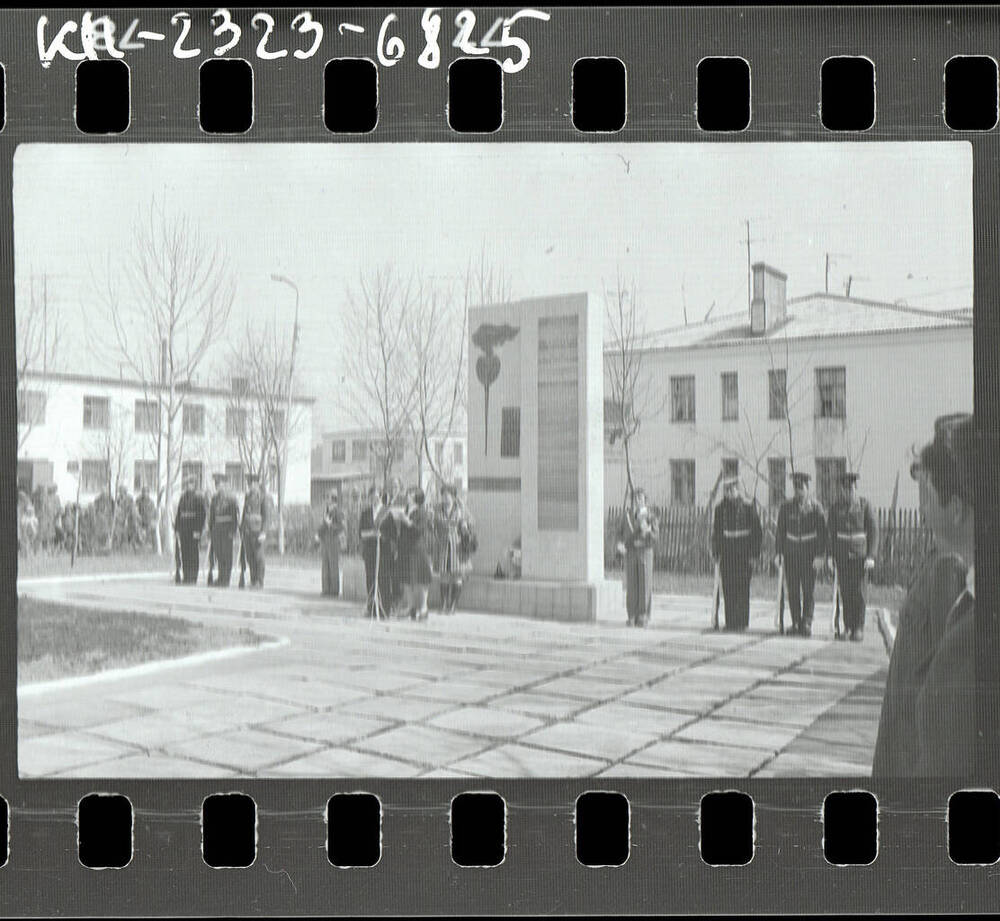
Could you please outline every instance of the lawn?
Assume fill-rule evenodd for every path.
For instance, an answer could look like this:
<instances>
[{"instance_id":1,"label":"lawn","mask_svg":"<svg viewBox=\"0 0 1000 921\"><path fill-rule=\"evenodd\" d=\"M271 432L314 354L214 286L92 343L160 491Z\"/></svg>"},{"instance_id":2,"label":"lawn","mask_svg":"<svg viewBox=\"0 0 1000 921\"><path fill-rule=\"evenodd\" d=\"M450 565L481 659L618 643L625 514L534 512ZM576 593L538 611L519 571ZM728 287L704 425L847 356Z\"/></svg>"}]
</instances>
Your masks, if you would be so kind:
<instances>
[{"instance_id":1,"label":"lawn","mask_svg":"<svg viewBox=\"0 0 1000 921\"><path fill-rule=\"evenodd\" d=\"M113 553L102 555L78 556L71 568L69 554L61 552L52 553L40 552L32 555L22 554L17 556L18 578L25 578L61 575L77 575L136 572L174 571L174 553L157 556L155 552L133 553Z\"/></svg>"},{"instance_id":2,"label":"lawn","mask_svg":"<svg viewBox=\"0 0 1000 921\"><path fill-rule=\"evenodd\" d=\"M18 684L89 674L159 660L178 658L196 653L235 647L256 647L269 638L247 629L205 626L180 618L158 615L96 610L21 596L18 602Z\"/></svg>"}]
</instances>

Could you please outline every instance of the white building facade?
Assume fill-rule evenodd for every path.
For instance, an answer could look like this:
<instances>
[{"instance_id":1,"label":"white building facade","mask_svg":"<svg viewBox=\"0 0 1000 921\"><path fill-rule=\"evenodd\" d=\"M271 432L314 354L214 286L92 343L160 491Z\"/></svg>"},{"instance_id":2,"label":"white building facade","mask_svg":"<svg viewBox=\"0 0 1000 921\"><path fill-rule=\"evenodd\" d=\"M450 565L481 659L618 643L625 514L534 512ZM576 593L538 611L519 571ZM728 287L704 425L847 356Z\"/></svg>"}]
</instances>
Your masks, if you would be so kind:
<instances>
[{"instance_id":1,"label":"white building facade","mask_svg":"<svg viewBox=\"0 0 1000 921\"><path fill-rule=\"evenodd\" d=\"M313 505L322 503L331 490L340 494L353 488L363 489L375 482L381 485L383 439L370 429L350 429L325 433L313 448L311 468ZM460 491L466 491L468 483L467 438L465 431L429 437L429 446L437 468L445 479ZM399 476L406 486L418 484L425 490L436 475L425 459L419 457L412 439L406 438L399 441L394 449L393 476Z\"/></svg>"},{"instance_id":2,"label":"white building facade","mask_svg":"<svg viewBox=\"0 0 1000 921\"><path fill-rule=\"evenodd\" d=\"M158 488L157 433L167 429L156 393L133 381L63 373L29 374L18 394L18 488L30 492L39 485L55 484L62 502L76 499L77 490L83 503L120 484L136 494L145 485L154 496ZM184 475L195 475L203 489L212 484L212 474L224 472L237 490L244 489L247 462L240 457L246 454L247 433L253 410L236 405L231 390L193 386L185 388L182 408L174 424L174 435L179 441L180 470L175 480L175 495ZM289 432L286 504L309 503L313 399L299 396L292 398L292 425ZM277 470L272 463L265 471L266 488L273 494L277 492ZM165 459L160 464L160 477L165 478Z\"/></svg>"},{"instance_id":3,"label":"white building facade","mask_svg":"<svg viewBox=\"0 0 1000 921\"><path fill-rule=\"evenodd\" d=\"M896 305L819 293L785 302L785 277L773 268L754 265L754 294L750 320L742 313L650 336L642 350L642 400L635 400L642 424L630 444L634 484L645 486L653 503L702 506L709 500L721 472L736 472L747 494L772 507L791 494L790 476L793 470L811 474L815 494L826 507L834 496L839 473L859 472L859 492L879 507L917 508L918 490L908 474L914 451L931 439L936 416L973 409L973 334L971 309L934 313ZM625 460L612 400L605 402L605 495L610 506L623 501L626 481ZM606 369L614 356L606 351Z\"/></svg>"}]
</instances>

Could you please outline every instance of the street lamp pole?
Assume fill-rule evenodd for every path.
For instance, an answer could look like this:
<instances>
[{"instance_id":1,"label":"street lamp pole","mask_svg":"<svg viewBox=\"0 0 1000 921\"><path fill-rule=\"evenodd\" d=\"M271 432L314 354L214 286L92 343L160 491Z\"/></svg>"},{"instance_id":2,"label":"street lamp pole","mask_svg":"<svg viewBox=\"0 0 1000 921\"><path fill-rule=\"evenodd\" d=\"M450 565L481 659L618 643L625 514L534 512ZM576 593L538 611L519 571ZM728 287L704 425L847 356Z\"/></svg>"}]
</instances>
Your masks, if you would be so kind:
<instances>
[{"instance_id":1,"label":"street lamp pole","mask_svg":"<svg viewBox=\"0 0 1000 921\"><path fill-rule=\"evenodd\" d=\"M278 553L283 556L285 551L283 509L286 490L289 447L290 420L292 405L292 389L297 345L299 334L299 304L300 298L298 286L289 277L279 274L272 274L271 279L276 282L287 284L295 291L295 311L286 395L282 452L282 468L279 472L279 479L280 501L278 528Z\"/></svg>"}]
</instances>

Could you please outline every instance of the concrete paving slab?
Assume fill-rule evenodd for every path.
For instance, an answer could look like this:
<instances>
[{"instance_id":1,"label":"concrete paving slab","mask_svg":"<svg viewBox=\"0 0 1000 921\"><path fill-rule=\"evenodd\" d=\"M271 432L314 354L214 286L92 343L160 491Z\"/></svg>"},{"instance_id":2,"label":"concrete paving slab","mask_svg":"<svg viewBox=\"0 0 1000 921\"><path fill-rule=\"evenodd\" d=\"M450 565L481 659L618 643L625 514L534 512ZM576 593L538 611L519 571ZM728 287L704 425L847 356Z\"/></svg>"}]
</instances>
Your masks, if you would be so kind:
<instances>
[{"instance_id":1,"label":"concrete paving slab","mask_svg":"<svg viewBox=\"0 0 1000 921\"><path fill-rule=\"evenodd\" d=\"M439 728L493 738L512 739L543 725L542 720L513 712L489 707L463 707L429 719L428 723Z\"/></svg>"},{"instance_id":2,"label":"concrete paving slab","mask_svg":"<svg viewBox=\"0 0 1000 921\"><path fill-rule=\"evenodd\" d=\"M643 688L625 695L621 699L622 703L648 707L671 711L677 711L694 715L707 713L715 708L728 698L728 692L716 689L712 691L700 688L689 688L677 683L676 685Z\"/></svg>"},{"instance_id":3,"label":"concrete paving slab","mask_svg":"<svg viewBox=\"0 0 1000 921\"><path fill-rule=\"evenodd\" d=\"M551 694L545 694L532 690L505 695L490 700L488 707L512 711L549 720L565 719L588 705L588 701L578 698L569 698Z\"/></svg>"},{"instance_id":4,"label":"concrete paving slab","mask_svg":"<svg viewBox=\"0 0 1000 921\"><path fill-rule=\"evenodd\" d=\"M443 701L459 704L477 703L502 694L503 690L494 685L476 684L468 682L450 681L441 681L437 682L426 682L405 692L409 696L424 699Z\"/></svg>"},{"instance_id":5,"label":"concrete paving slab","mask_svg":"<svg viewBox=\"0 0 1000 921\"><path fill-rule=\"evenodd\" d=\"M595 702L604 700L610 697L617 697L627 689L602 679L594 679L573 675L565 677L561 677L535 685L531 690L538 693L575 698L585 702Z\"/></svg>"},{"instance_id":6,"label":"concrete paving slab","mask_svg":"<svg viewBox=\"0 0 1000 921\"><path fill-rule=\"evenodd\" d=\"M357 741L353 746L359 750L372 752L387 757L395 757L430 766L445 764L466 757L483 750L493 743L488 739L450 731L432 726L408 725L384 731Z\"/></svg>"},{"instance_id":7,"label":"concrete paving slab","mask_svg":"<svg viewBox=\"0 0 1000 921\"><path fill-rule=\"evenodd\" d=\"M419 722L432 716L454 708L453 702L445 701L436 701L391 695L379 695L347 704L335 711L357 714L395 722Z\"/></svg>"},{"instance_id":8,"label":"concrete paving slab","mask_svg":"<svg viewBox=\"0 0 1000 921\"><path fill-rule=\"evenodd\" d=\"M170 683L162 682L141 687L132 687L112 692L106 699L125 704L133 708L140 707L149 711L157 711L166 707L183 707L191 704L202 703L212 700L227 700L228 694L216 691L200 683L189 683L179 681Z\"/></svg>"},{"instance_id":9,"label":"concrete paving slab","mask_svg":"<svg viewBox=\"0 0 1000 921\"><path fill-rule=\"evenodd\" d=\"M511 743L489 749L479 755L452 763L448 768L467 774L486 778L565 777L592 776L606 767L606 763L592 758L581 757L515 743Z\"/></svg>"},{"instance_id":10,"label":"concrete paving slab","mask_svg":"<svg viewBox=\"0 0 1000 921\"><path fill-rule=\"evenodd\" d=\"M267 766L319 750L321 746L308 741L251 729L246 729L238 731L213 735L164 745L164 753L173 757L180 756L231 768L241 773L254 773Z\"/></svg>"},{"instance_id":11,"label":"concrete paving slab","mask_svg":"<svg viewBox=\"0 0 1000 921\"><path fill-rule=\"evenodd\" d=\"M260 725L259 730L280 735L288 735L326 745L339 745L385 729L392 724L387 721L341 711L336 712L308 713Z\"/></svg>"},{"instance_id":12,"label":"concrete paving slab","mask_svg":"<svg viewBox=\"0 0 1000 921\"><path fill-rule=\"evenodd\" d=\"M678 739L713 743L759 749L775 754L796 737L800 731L799 727L775 723L753 722L711 716L700 720L677 732L674 737Z\"/></svg>"},{"instance_id":13,"label":"concrete paving slab","mask_svg":"<svg viewBox=\"0 0 1000 921\"><path fill-rule=\"evenodd\" d=\"M91 727L90 731L102 737L147 749L158 749L168 744L213 733L223 732L231 727L231 723L225 719L184 716L179 716L167 710L141 717L135 717Z\"/></svg>"},{"instance_id":14,"label":"concrete paving slab","mask_svg":"<svg viewBox=\"0 0 1000 921\"><path fill-rule=\"evenodd\" d=\"M656 739L658 734L644 733L602 727L596 728L593 724L576 721L569 721L552 725L535 731L521 737L519 741L527 745L544 747L573 754L609 761L622 759Z\"/></svg>"},{"instance_id":15,"label":"concrete paving slab","mask_svg":"<svg viewBox=\"0 0 1000 921\"><path fill-rule=\"evenodd\" d=\"M260 776L293 777L359 778L378 777L406 778L416 776L426 769L420 766L343 747L326 749L259 771Z\"/></svg>"},{"instance_id":16,"label":"concrete paving slab","mask_svg":"<svg viewBox=\"0 0 1000 921\"><path fill-rule=\"evenodd\" d=\"M800 703L768 697L759 697L752 694L744 694L726 703L715 711L712 715L746 721L781 724L799 727L803 729L811 724L824 710L834 705L835 701L826 701L819 703Z\"/></svg>"},{"instance_id":17,"label":"concrete paving slab","mask_svg":"<svg viewBox=\"0 0 1000 921\"><path fill-rule=\"evenodd\" d=\"M135 747L104 740L88 733L77 731L71 731L46 735L20 741L18 747L18 772L21 777L44 776L85 766L136 752Z\"/></svg>"},{"instance_id":18,"label":"concrete paving slab","mask_svg":"<svg viewBox=\"0 0 1000 921\"><path fill-rule=\"evenodd\" d=\"M186 759L169 758L158 754L138 754L96 763L51 775L52 777L111 778L160 779L164 778L189 779L207 779L238 776L236 771L217 765L209 765Z\"/></svg>"},{"instance_id":19,"label":"concrete paving slab","mask_svg":"<svg viewBox=\"0 0 1000 921\"><path fill-rule=\"evenodd\" d=\"M767 753L755 749L731 747L691 741L668 740L655 743L630 757L628 762L639 765L645 765L711 777L738 777L745 776L769 757Z\"/></svg>"},{"instance_id":20,"label":"concrete paving slab","mask_svg":"<svg viewBox=\"0 0 1000 921\"><path fill-rule=\"evenodd\" d=\"M55 733L62 731L60 727L26 719L20 719L18 723L18 735L19 739L29 739L37 736Z\"/></svg>"},{"instance_id":21,"label":"concrete paving slab","mask_svg":"<svg viewBox=\"0 0 1000 921\"><path fill-rule=\"evenodd\" d=\"M790 753L782 753L752 775L759 778L779 777L871 777L871 765L865 766L839 758L830 756L820 756Z\"/></svg>"},{"instance_id":22,"label":"concrete paving slab","mask_svg":"<svg viewBox=\"0 0 1000 921\"><path fill-rule=\"evenodd\" d=\"M656 664L622 660L613 660L597 666L588 667L576 673L574 677L589 681L620 685L624 688L632 688L663 677L664 671L662 664Z\"/></svg>"},{"instance_id":23,"label":"concrete paving slab","mask_svg":"<svg viewBox=\"0 0 1000 921\"><path fill-rule=\"evenodd\" d=\"M18 698L18 716L69 730L82 729L118 718L122 719L149 712L143 707L104 698L92 688L86 693L75 692L71 690L54 692L50 694Z\"/></svg>"},{"instance_id":24,"label":"concrete paving slab","mask_svg":"<svg viewBox=\"0 0 1000 921\"><path fill-rule=\"evenodd\" d=\"M588 724L600 729L616 729L658 737L668 735L692 719L691 715L682 713L611 701L583 711L576 716L576 722Z\"/></svg>"},{"instance_id":25,"label":"concrete paving slab","mask_svg":"<svg viewBox=\"0 0 1000 921\"><path fill-rule=\"evenodd\" d=\"M268 722L300 712L302 707L264 699L234 695L227 698L215 699L181 708L176 711L178 719L215 721L235 728Z\"/></svg>"},{"instance_id":26,"label":"concrete paving slab","mask_svg":"<svg viewBox=\"0 0 1000 921\"><path fill-rule=\"evenodd\" d=\"M624 761L602 771L596 775L597 777L616 778L631 778L635 779L669 777L675 778L682 777L695 777L700 775L669 768L662 768L639 764L629 761Z\"/></svg>"}]
</instances>

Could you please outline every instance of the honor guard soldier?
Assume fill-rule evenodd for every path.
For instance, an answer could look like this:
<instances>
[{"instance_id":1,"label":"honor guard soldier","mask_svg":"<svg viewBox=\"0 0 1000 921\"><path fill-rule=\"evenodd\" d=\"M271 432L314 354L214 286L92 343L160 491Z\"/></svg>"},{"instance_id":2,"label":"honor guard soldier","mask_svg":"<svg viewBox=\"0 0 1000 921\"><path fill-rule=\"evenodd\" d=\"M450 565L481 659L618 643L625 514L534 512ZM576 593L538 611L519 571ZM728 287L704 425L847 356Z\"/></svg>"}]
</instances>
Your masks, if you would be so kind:
<instances>
[{"instance_id":1,"label":"honor guard soldier","mask_svg":"<svg viewBox=\"0 0 1000 921\"><path fill-rule=\"evenodd\" d=\"M749 623L749 591L753 559L759 556L762 542L761 522L755 506L740 497L738 477L728 477L723 482L725 491L723 500L715 509L711 541L711 550L714 561L719 564L725 607L725 630L745 630Z\"/></svg>"},{"instance_id":2,"label":"honor guard soldier","mask_svg":"<svg viewBox=\"0 0 1000 921\"><path fill-rule=\"evenodd\" d=\"M239 521L240 513L238 502L229 487L224 474L216 474L216 490L209 508L209 531L211 539L211 553L219 569L214 584L225 587L229 587L232 569L234 539Z\"/></svg>"},{"instance_id":3,"label":"honor guard soldier","mask_svg":"<svg viewBox=\"0 0 1000 921\"><path fill-rule=\"evenodd\" d=\"M251 473L247 475L248 487L244 500L240 531L242 542L242 552L250 572L250 581L251 587L263 588L265 562L263 548L269 523L268 508L265 494L259 483L259 475ZM244 578L241 572L240 587L244 587Z\"/></svg>"},{"instance_id":4,"label":"honor guard soldier","mask_svg":"<svg viewBox=\"0 0 1000 921\"><path fill-rule=\"evenodd\" d=\"M179 544L181 567L183 571L183 583L192 584L197 582L199 566L199 543L206 519L206 510L203 496L196 490L196 477L190 476L185 479L185 487L179 501L174 524L175 533Z\"/></svg>"},{"instance_id":5,"label":"honor guard soldier","mask_svg":"<svg viewBox=\"0 0 1000 921\"><path fill-rule=\"evenodd\" d=\"M794 497L782 504L779 511L776 533L776 563L783 566L784 584L779 590L785 590L791 615L792 631L806 637L811 635L814 607L815 570L823 561L826 555L827 531L823 509L808 493L810 477L807 473L796 472L792 474Z\"/></svg>"},{"instance_id":6,"label":"honor guard soldier","mask_svg":"<svg viewBox=\"0 0 1000 921\"><path fill-rule=\"evenodd\" d=\"M845 473L841 479L841 495L831 508L829 518L829 547L836 570L843 610L844 625L851 641L861 641L863 637L866 601L865 594L865 574L873 569L878 537L877 525L868 501L857 494L858 473Z\"/></svg>"}]
</instances>

